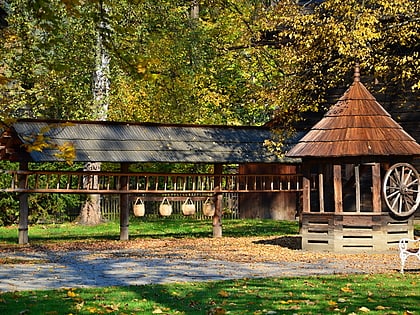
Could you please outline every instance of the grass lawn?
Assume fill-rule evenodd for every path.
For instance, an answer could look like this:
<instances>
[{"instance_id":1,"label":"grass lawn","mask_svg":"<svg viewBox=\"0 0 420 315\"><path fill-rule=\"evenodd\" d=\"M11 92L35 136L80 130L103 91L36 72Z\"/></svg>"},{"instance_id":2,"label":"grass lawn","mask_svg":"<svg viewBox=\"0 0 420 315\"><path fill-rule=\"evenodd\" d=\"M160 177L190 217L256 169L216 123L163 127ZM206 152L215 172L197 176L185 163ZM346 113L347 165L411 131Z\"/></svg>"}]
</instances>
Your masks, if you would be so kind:
<instances>
[{"instance_id":1,"label":"grass lawn","mask_svg":"<svg viewBox=\"0 0 420 315\"><path fill-rule=\"evenodd\" d=\"M386 274L338 275L306 277L249 279L208 282L174 283L176 284L90 288L72 288L44 291L25 291L0 293L0 314L42 314L46 315L73 314L210 314L215 315L234 314L383 314L420 315L420 278L417 272L403 275L395 272ZM88 227L71 224L39 225L29 227L30 243L61 242L107 240L115 240L119 238L119 222L109 222L95 227ZM130 223L130 238L207 237L212 235L211 221L182 220L164 219L148 220L133 218ZM296 235L298 231L298 223L267 220L223 220L223 235L232 237ZM0 228L0 246L9 246L17 242L17 226ZM416 226L416 235L420 227Z\"/></svg>"},{"instance_id":2,"label":"grass lawn","mask_svg":"<svg viewBox=\"0 0 420 315\"><path fill-rule=\"evenodd\" d=\"M314 277L282 278L248 279L213 282L185 283L162 285L152 285L87 289L65 289L49 291L31 291L7 293L0 294L0 314L160 314L305 314L399 314L403 315L420 314L420 295L418 274L388 274L386 275L341 275Z\"/></svg>"},{"instance_id":3,"label":"grass lawn","mask_svg":"<svg viewBox=\"0 0 420 315\"><path fill-rule=\"evenodd\" d=\"M130 238L151 238L174 237L212 237L212 220L196 220L192 218L180 219L147 219L131 218L129 228ZM34 225L29 227L29 238L31 243L50 241L93 240L114 240L119 239L119 222L108 222L97 226L83 226L71 223L43 225ZM232 237L255 236L294 235L298 234L298 222L267 220L248 220L223 220L223 235ZM0 227L0 244L16 244L17 240L17 226L12 226L8 227Z\"/></svg>"}]
</instances>

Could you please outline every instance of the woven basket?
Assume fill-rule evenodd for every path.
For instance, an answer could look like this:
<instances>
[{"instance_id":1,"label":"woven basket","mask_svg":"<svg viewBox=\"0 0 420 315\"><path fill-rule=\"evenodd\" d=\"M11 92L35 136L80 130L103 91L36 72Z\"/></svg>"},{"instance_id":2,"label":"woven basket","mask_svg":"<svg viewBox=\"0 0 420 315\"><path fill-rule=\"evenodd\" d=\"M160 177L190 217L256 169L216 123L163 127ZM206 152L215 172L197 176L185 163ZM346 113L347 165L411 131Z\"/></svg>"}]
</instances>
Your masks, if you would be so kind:
<instances>
[{"instance_id":1,"label":"woven basket","mask_svg":"<svg viewBox=\"0 0 420 315\"><path fill-rule=\"evenodd\" d=\"M206 216L214 216L215 211L215 207L214 203L209 199L211 198L207 198L205 202L203 204L203 214Z\"/></svg>"},{"instance_id":2,"label":"woven basket","mask_svg":"<svg viewBox=\"0 0 420 315\"><path fill-rule=\"evenodd\" d=\"M161 216L170 216L172 213L172 206L166 197L162 200L162 201L159 207L159 212Z\"/></svg>"},{"instance_id":3,"label":"woven basket","mask_svg":"<svg viewBox=\"0 0 420 315\"><path fill-rule=\"evenodd\" d=\"M188 197L182 205L181 210L182 208L182 213L186 216L190 216L195 214L195 205L193 201L192 201L190 197Z\"/></svg>"},{"instance_id":4,"label":"woven basket","mask_svg":"<svg viewBox=\"0 0 420 315\"><path fill-rule=\"evenodd\" d=\"M134 204L133 205L133 209L134 215L139 217L140 216L144 216L145 214L145 206L143 200L141 198L137 198Z\"/></svg>"}]
</instances>

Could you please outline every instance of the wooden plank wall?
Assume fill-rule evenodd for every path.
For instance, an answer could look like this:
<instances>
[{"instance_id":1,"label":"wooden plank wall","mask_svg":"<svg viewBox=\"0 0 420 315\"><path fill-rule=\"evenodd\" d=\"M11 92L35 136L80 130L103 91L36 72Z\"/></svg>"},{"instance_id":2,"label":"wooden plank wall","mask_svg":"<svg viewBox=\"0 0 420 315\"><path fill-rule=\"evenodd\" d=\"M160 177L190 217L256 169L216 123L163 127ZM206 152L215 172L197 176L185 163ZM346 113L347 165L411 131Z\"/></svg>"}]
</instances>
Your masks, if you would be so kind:
<instances>
[{"instance_id":1,"label":"wooden plank wall","mask_svg":"<svg viewBox=\"0 0 420 315\"><path fill-rule=\"evenodd\" d=\"M295 220L296 214L298 207L298 193L294 191L286 191L278 193L249 193L239 194L239 200L240 218L256 218L282 220ZM279 164L244 164L239 166L239 174L295 174L297 171L297 165Z\"/></svg>"},{"instance_id":2,"label":"wooden plank wall","mask_svg":"<svg viewBox=\"0 0 420 315\"><path fill-rule=\"evenodd\" d=\"M392 218L387 214L345 214L323 213L302 213L301 223L302 247L303 250L319 251L332 251L338 253L369 252L383 252L398 249L398 240L404 237L413 238L414 234L414 225L412 219L402 220L396 220Z\"/></svg>"}]
</instances>

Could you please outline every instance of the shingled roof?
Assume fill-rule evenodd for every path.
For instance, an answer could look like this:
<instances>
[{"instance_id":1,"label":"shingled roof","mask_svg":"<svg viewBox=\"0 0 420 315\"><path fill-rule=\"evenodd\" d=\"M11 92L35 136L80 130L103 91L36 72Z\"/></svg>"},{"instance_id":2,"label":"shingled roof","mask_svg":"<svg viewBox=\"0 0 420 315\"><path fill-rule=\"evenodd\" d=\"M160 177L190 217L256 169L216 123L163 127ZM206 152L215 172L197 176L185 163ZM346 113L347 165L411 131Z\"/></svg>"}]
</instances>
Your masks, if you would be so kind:
<instances>
[{"instance_id":1,"label":"shingled roof","mask_svg":"<svg viewBox=\"0 0 420 315\"><path fill-rule=\"evenodd\" d=\"M0 140L1 151L0 158L18 161L49 162L54 162L62 160L55 154L59 152L52 147L45 148L41 151L34 151L26 152L22 145L33 143L40 134L44 140L52 144L60 146L67 142L71 143L76 150L75 162L160 162L178 163L182 162L191 163L249 163L296 162L296 159L280 159L274 154L269 152L264 145L264 141L271 138L270 128L260 127L219 126L179 125L140 123L116 122L94 122L78 121L68 122L64 121L18 120L9 129L4 131Z\"/></svg>"},{"instance_id":2,"label":"shingled roof","mask_svg":"<svg viewBox=\"0 0 420 315\"><path fill-rule=\"evenodd\" d=\"M324 116L285 156L290 157L313 158L357 157L400 156L420 156L420 146L398 123L393 120L388 112L377 102L375 98L360 81L359 67L356 67L353 83L338 101Z\"/></svg>"}]
</instances>

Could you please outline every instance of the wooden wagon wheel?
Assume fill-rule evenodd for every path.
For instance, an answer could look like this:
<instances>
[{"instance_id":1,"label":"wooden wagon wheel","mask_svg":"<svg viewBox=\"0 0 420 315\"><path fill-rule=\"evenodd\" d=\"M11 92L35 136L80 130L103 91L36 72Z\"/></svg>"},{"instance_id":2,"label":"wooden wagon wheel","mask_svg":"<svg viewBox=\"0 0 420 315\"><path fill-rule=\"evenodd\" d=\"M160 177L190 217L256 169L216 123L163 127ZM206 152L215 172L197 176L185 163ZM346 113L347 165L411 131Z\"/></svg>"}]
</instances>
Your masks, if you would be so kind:
<instances>
[{"instance_id":1,"label":"wooden wagon wheel","mask_svg":"<svg viewBox=\"0 0 420 315\"><path fill-rule=\"evenodd\" d=\"M407 163L398 163L391 166L389 170L385 173L383 188L383 192L386 203L388 207L395 215L403 217L409 216L416 211L420 203L420 176L416 169L411 165Z\"/></svg>"}]
</instances>

